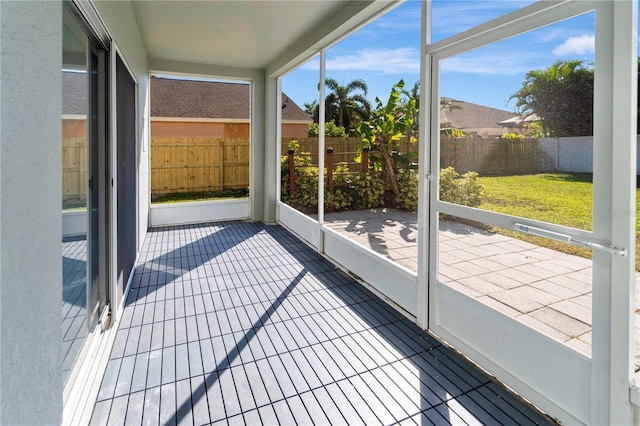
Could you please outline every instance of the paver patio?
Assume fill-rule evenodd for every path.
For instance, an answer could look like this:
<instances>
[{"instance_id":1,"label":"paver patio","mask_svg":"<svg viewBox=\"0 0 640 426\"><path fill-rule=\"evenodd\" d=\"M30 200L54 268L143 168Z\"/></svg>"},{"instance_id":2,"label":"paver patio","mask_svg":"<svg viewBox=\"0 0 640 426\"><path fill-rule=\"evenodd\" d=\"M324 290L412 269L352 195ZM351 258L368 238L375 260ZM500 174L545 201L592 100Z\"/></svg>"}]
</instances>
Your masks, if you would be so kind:
<instances>
[{"instance_id":1,"label":"paver patio","mask_svg":"<svg viewBox=\"0 0 640 426\"><path fill-rule=\"evenodd\" d=\"M441 220L439 235L439 279L447 284L520 321L588 355L591 353L591 260L555 251L523 241L448 220ZM366 211L351 211L325 214L325 225L333 229L412 270L417 271L417 215L408 212L390 209L374 209ZM640 368L640 345L636 337L636 375ZM636 285L636 307L640 309L640 287ZM636 315L636 328L640 327L640 315Z\"/></svg>"},{"instance_id":2,"label":"paver patio","mask_svg":"<svg viewBox=\"0 0 640 426\"><path fill-rule=\"evenodd\" d=\"M549 420L443 345L281 227L257 223L225 222L150 230L144 244L94 410L92 424L340 424L501 424L506 425L551 424Z\"/></svg>"}]
</instances>

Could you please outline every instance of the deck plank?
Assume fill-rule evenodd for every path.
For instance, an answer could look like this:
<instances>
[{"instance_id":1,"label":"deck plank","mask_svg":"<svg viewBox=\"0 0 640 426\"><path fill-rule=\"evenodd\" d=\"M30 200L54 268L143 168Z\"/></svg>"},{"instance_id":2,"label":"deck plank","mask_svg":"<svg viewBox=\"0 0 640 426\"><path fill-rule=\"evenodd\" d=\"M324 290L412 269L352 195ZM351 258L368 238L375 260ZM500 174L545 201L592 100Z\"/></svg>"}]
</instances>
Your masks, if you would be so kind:
<instances>
[{"instance_id":1,"label":"deck plank","mask_svg":"<svg viewBox=\"0 0 640 426\"><path fill-rule=\"evenodd\" d=\"M311 424L454 424L491 422L552 424L549 420L423 331L398 312L282 228L247 222L225 222L155 229L149 231L132 284L94 412L93 423L162 424Z\"/></svg>"}]
</instances>

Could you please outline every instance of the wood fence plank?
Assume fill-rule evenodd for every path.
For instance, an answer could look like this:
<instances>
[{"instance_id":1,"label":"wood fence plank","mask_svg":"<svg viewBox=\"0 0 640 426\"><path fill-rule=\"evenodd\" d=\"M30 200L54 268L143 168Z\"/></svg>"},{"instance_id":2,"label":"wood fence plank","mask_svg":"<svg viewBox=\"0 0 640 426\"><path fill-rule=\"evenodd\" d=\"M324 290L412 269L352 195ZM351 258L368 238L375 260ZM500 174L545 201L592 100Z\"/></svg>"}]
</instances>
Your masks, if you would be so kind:
<instances>
[{"instance_id":1,"label":"wood fence plank","mask_svg":"<svg viewBox=\"0 0 640 426\"><path fill-rule=\"evenodd\" d=\"M216 190L226 188L243 188L248 187L249 166L249 139L180 138L153 138L151 154L152 182L152 194L178 192ZM164 179L164 184L160 186L156 185L162 180L161 175Z\"/></svg>"},{"instance_id":2,"label":"wood fence plank","mask_svg":"<svg viewBox=\"0 0 640 426\"><path fill-rule=\"evenodd\" d=\"M249 184L249 159L250 151L249 140L245 138L218 139L214 138L152 138L150 151L151 159L151 189L153 195L174 192L217 190L221 188L247 188ZM534 173L538 172L538 142L534 140L521 140L455 139L442 137L440 149L440 164L442 168L452 165L459 173L475 171L483 175L496 175ZM86 197L88 175L86 169L86 138L69 138L62 141L62 195L64 200ZM359 172L362 166L354 160L357 154L358 138L327 138L326 147L334 147L334 164L345 162L351 172ZM312 152L312 163L317 163L317 138L299 138L300 152ZM289 139L282 139L282 154L286 155ZM417 144L412 144L411 149L418 149Z\"/></svg>"}]
</instances>

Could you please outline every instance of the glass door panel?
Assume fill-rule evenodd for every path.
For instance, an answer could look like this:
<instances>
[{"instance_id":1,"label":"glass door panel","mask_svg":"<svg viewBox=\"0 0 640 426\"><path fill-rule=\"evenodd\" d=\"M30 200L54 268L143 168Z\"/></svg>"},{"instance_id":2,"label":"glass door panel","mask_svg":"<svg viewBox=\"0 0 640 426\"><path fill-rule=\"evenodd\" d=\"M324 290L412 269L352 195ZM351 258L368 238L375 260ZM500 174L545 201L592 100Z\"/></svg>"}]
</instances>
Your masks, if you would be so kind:
<instances>
[{"instance_id":1,"label":"glass door panel","mask_svg":"<svg viewBox=\"0 0 640 426\"><path fill-rule=\"evenodd\" d=\"M63 229L62 254L63 270L63 367L66 379L79 353L87 333L87 236L86 232L87 216L87 115L89 92L89 79L87 57L89 41L83 29L69 10L65 7L63 26L63 115L62 119L63 169L63 197L62 201Z\"/></svg>"},{"instance_id":2,"label":"glass door panel","mask_svg":"<svg viewBox=\"0 0 640 426\"><path fill-rule=\"evenodd\" d=\"M62 251L63 273L63 365L65 381L74 367L83 357L83 347L86 339L94 330L101 309L107 302L106 281L106 256L105 235L107 227L105 213L106 193L105 189L106 173L104 159L106 155L106 67L105 52L89 34L87 28L69 4L63 7L63 57L62 79L63 83L62 148L62 214L63 230Z\"/></svg>"}]
</instances>

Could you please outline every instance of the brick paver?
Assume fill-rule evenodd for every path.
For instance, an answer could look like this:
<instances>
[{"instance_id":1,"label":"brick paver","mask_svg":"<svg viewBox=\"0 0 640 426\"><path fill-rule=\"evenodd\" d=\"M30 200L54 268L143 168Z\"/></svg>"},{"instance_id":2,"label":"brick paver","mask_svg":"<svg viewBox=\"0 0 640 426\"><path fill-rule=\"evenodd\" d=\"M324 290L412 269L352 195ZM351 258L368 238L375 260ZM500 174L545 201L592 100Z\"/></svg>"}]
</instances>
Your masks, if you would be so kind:
<instances>
[{"instance_id":1,"label":"brick paver","mask_svg":"<svg viewBox=\"0 0 640 426\"><path fill-rule=\"evenodd\" d=\"M589 356L591 352L591 290L592 260L555 251L506 236L485 231L469 225L441 219L439 237L439 280L547 335L559 340ZM325 214L325 224L329 227L417 272L417 217L412 213L390 209L374 209L366 211L354 211ZM640 339L636 337L636 372L640 377ZM636 306L640 314L640 286L636 284ZM640 328L640 315L636 315L636 329Z\"/></svg>"}]
</instances>

